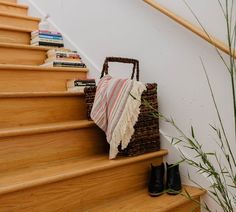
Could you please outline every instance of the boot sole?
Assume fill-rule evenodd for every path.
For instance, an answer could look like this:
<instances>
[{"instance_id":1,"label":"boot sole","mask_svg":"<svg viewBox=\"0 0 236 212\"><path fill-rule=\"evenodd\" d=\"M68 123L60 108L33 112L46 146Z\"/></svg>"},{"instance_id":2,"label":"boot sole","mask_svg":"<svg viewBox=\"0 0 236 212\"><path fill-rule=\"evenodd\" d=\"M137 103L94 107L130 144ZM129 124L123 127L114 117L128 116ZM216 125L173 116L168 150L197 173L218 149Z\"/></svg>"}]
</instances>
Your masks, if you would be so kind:
<instances>
[{"instance_id":1,"label":"boot sole","mask_svg":"<svg viewBox=\"0 0 236 212\"><path fill-rule=\"evenodd\" d=\"M156 197L161 195L165 193L164 192L158 193L150 193L149 191L149 195L152 197Z\"/></svg>"},{"instance_id":2,"label":"boot sole","mask_svg":"<svg viewBox=\"0 0 236 212\"><path fill-rule=\"evenodd\" d=\"M166 193L170 195L177 195L181 193L183 191L181 190L177 191L167 191Z\"/></svg>"}]
</instances>

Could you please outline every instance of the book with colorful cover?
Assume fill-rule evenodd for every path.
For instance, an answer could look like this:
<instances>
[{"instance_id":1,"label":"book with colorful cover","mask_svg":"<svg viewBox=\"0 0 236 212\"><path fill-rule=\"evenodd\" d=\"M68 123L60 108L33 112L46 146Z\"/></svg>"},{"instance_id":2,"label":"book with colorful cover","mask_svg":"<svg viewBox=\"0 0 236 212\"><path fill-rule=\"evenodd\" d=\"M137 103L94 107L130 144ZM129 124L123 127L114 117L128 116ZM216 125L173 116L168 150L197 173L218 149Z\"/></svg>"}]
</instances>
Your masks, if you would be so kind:
<instances>
[{"instance_id":1,"label":"book with colorful cover","mask_svg":"<svg viewBox=\"0 0 236 212\"><path fill-rule=\"evenodd\" d=\"M70 79L72 80L67 80L67 91L72 92L84 92L84 88L88 86L96 86L96 84L95 79Z\"/></svg>"},{"instance_id":2,"label":"book with colorful cover","mask_svg":"<svg viewBox=\"0 0 236 212\"><path fill-rule=\"evenodd\" d=\"M37 42L41 42L56 43L63 44L64 43L63 40L52 39L42 38L36 38L32 40L31 39L31 44L33 44Z\"/></svg>"},{"instance_id":3,"label":"book with colorful cover","mask_svg":"<svg viewBox=\"0 0 236 212\"><path fill-rule=\"evenodd\" d=\"M34 36L40 34L53 35L62 36L62 34L60 32L47 30L36 30L32 32L31 31L31 36Z\"/></svg>"},{"instance_id":4,"label":"book with colorful cover","mask_svg":"<svg viewBox=\"0 0 236 212\"><path fill-rule=\"evenodd\" d=\"M64 57L62 56L67 57L71 57L80 58L80 55L75 51L67 51L59 50L53 51L55 50L50 50L47 52L47 56L50 57L55 57L57 56Z\"/></svg>"},{"instance_id":5,"label":"book with colorful cover","mask_svg":"<svg viewBox=\"0 0 236 212\"><path fill-rule=\"evenodd\" d=\"M63 37L62 36L48 35L44 34L40 34L38 35L32 36L31 38L32 40L38 38L55 39L56 40L63 40Z\"/></svg>"},{"instance_id":6,"label":"book with colorful cover","mask_svg":"<svg viewBox=\"0 0 236 212\"><path fill-rule=\"evenodd\" d=\"M39 41L39 42L32 43L31 45L34 46L41 46L56 47L64 47L64 44L58 43L47 42L43 42Z\"/></svg>"},{"instance_id":7,"label":"book with colorful cover","mask_svg":"<svg viewBox=\"0 0 236 212\"><path fill-rule=\"evenodd\" d=\"M54 59L55 60L59 58L63 58L74 59L80 59L81 61L81 59L80 55L76 54L72 54L68 53L70 54L64 53L56 53L55 55L47 57L49 58L47 59L52 59L53 60Z\"/></svg>"},{"instance_id":8,"label":"book with colorful cover","mask_svg":"<svg viewBox=\"0 0 236 212\"><path fill-rule=\"evenodd\" d=\"M67 58L49 58L45 60L46 63L54 61L55 62L59 61L66 62L81 63L82 62L81 59Z\"/></svg>"},{"instance_id":9,"label":"book with colorful cover","mask_svg":"<svg viewBox=\"0 0 236 212\"><path fill-rule=\"evenodd\" d=\"M84 63L80 62L81 63L75 62L76 63L72 62L58 61L50 61L52 62L48 62L41 65L41 66L48 67L71 67L82 68L86 68L86 65Z\"/></svg>"},{"instance_id":10,"label":"book with colorful cover","mask_svg":"<svg viewBox=\"0 0 236 212\"><path fill-rule=\"evenodd\" d=\"M54 48L56 49L52 49L47 52L49 54L53 54L54 52L54 54L59 52L60 53L70 53L68 52L73 53L77 53L77 51L74 51L67 48Z\"/></svg>"},{"instance_id":11,"label":"book with colorful cover","mask_svg":"<svg viewBox=\"0 0 236 212\"><path fill-rule=\"evenodd\" d=\"M51 54L47 55L49 59L50 58L70 58L81 59L80 55L76 53L69 53L71 52L65 53L67 52L63 53L61 52L60 54L59 52L55 54Z\"/></svg>"},{"instance_id":12,"label":"book with colorful cover","mask_svg":"<svg viewBox=\"0 0 236 212\"><path fill-rule=\"evenodd\" d=\"M67 80L67 88L71 88L79 86L78 87L92 86L96 86L96 84L95 79L88 79L84 80L78 79L70 79L72 80Z\"/></svg>"}]
</instances>

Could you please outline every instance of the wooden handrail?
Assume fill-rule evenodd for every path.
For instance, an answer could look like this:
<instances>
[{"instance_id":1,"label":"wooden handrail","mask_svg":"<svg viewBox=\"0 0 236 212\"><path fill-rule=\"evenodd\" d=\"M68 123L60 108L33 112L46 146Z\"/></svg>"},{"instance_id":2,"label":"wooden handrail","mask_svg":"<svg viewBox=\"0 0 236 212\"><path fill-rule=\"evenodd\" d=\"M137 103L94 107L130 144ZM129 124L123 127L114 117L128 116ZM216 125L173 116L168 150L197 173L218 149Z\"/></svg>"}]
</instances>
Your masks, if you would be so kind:
<instances>
[{"instance_id":1,"label":"wooden handrail","mask_svg":"<svg viewBox=\"0 0 236 212\"><path fill-rule=\"evenodd\" d=\"M196 26L195 26L181 17L175 14L162 6L154 0L142 0L151 6L156 9L178 23L191 31L211 44L217 48L230 55L230 50L228 46L224 43L214 37L210 35L200 28ZM235 50L232 54L232 55L236 60L236 52Z\"/></svg>"}]
</instances>

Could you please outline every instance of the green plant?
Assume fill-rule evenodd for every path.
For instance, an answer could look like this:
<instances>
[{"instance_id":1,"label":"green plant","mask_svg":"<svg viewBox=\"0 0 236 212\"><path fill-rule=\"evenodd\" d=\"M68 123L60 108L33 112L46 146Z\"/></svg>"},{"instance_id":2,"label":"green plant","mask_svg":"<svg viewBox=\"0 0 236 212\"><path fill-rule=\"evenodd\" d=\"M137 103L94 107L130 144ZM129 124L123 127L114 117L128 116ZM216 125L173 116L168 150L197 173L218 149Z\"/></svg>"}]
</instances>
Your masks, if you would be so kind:
<instances>
[{"instance_id":1,"label":"green plant","mask_svg":"<svg viewBox=\"0 0 236 212\"><path fill-rule=\"evenodd\" d=\"M205 151L203 142L198 140L195 134L194 126L190 126L190 135L188 135L182 130L178 126L173 119L160 114L157 111L152 115L157 116L175 128L178 133L178 136L172 138L172 145L181 145L181 149L188 149L191 153L191 157L187 156L183 151L179 149L182 159L179 163L184 162L193 167L200 173L209 177L211 185L208 193L211 198L221 207L224 212L233 212L236 204L236 153L233 147L233 143L236 143L236 95L235 91L236 77L236 64L235 60L236 56L235 52L236 42L236 11L234 11L235 4L234 0L224 0L224 4L219 0L217 0L225 19L227 34L227 43L229 47L229 53L227 61L221 52L216 48L218 55L224 64L227 71L230 76L231 90L229 91L232 97L233 102L232 111L232 115L234 119L234 140L229 140L222 120L222 116L219 110L207 71L202 58L200 58L202 66L204 71L211 95L216 113L219 122L219 126L214 126L210 124L209 127L217 136L216 144L218 145L218 149L221 153L214 151ZM211 38L207 31L203 26L198 18L189 5L185 1L185 3L192 13L201 27L211 40ZM208 211L212 210L203 202L203 207ZM191 196L186 192L186 197L191 198ZM146 105L150 105L146 101ZM189 176L189 177L191 181L191 176ZM196 182L193 182L199 186Z\"/></svg>"}]
</instances>

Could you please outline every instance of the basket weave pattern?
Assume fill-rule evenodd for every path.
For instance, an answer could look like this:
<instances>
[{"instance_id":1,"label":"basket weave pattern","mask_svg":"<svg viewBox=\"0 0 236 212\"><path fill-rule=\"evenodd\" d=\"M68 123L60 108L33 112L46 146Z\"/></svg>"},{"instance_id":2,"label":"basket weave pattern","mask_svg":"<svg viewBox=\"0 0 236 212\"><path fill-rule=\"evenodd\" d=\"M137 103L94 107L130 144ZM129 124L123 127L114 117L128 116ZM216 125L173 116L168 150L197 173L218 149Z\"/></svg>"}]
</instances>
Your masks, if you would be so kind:
<instances>
[{"instance_id":1,"label":"basket weave pattern","mask_svg":"<svg viewBox=\"0 0 236 212\"><path fill-rule=\"evenodd\" d=\"M153 113L158 110L157 93L157 83L146 83L147 90L143 92L142 96L142 100L140 108L140 113L137 121L134 127L135 131L133 135L127 148L123 150L119 149L119 155L132 156L138 155L154 151L160 150L159 122L158 118L153 116ZM118 58L110 57L105 60L101 77L108 73L108 62L114 62L133 63L134 67L131 79L134 79L135 69L137 70L136 79L139 80L139 65L137 60L125 58ZM96 86L85 87L85 98L87 106L87 113L88 119L90 119L90 115L92 108L96 92ZM148 102L148 106L146 103L144 102Z\"/></svg>"}]
</instances>

